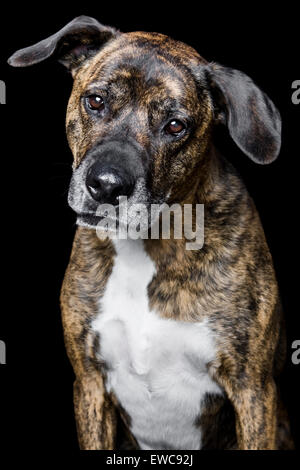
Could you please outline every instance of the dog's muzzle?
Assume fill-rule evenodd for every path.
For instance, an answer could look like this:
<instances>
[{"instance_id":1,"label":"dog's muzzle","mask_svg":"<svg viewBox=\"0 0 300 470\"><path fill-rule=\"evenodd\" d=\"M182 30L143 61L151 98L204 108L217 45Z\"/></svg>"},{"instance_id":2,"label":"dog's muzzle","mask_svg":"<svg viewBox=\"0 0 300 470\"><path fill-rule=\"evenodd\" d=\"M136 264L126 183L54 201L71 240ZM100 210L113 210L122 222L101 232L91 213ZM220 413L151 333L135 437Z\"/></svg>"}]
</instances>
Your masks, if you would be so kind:
<instances>
[{"instance_id":1,"label":"dog's muzzle","mask_svg":"<svg viewBox=\"0 0 300 470\"><path fill-rule=\"evenodd\" d=\"M87 160L89 161L85 179L85 184L91 198L99 204L107 204L118 205L120 196L130 197L134 190L136 181L139 177L144 176L144 171L141 154L130 142L111 141L94 148Z\"/></svg>"},{"instance_id":2,"label":"dog's muzzle","mask_svg":"<svg viewBox=\"0 0 300 470\"><path fill-rule=\"evenodd\" d=\"M127 222L122 223L127 224L136 216L133 208L138 204L149 204L151 198L147 183L147 170L149 158L144 149L139 148L137 144L126 141L114 140L96 145L88 151L78 167L74 169L70 184L68 198L69 205L78 214L77 223L84 226L95 227L109 209L107 205L115 207L116 211L114 215L110 212L110 217L120 221L125 214L123 201L126 205ZM123 209L120 214L121 205Z\"/></svg>"}]
</instances>

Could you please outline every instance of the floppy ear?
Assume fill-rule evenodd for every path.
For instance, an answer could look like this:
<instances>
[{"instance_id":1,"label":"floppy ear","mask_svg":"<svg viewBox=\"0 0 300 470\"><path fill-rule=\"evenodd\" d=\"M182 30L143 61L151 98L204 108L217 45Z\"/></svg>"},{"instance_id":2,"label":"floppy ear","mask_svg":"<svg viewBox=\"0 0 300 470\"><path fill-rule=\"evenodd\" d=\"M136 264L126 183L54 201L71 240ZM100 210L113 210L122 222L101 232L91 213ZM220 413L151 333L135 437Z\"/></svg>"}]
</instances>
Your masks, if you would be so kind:
<instances>
[{"instance_id":1,"label":"floppy ear","mask_svg":"<svg viewBox=\"0 0 300 470\"><path fill-rule=\"evenodd\" d=\"M16 51L8 60L9 64L15 67L26 67L40 62L48 58L53 55L70 70L80 66L83 61L96 54L103 44L115 36L119 35L120 32L111 27L103 25L93 18L86 16L81 16L74 19L59 31L53 35L43 40L32 46Z\"/></svg>"},{"instance_id":2,"label":"floppy ear","mask_svg":"<svg viewBox=\"0 0 300 470\"><path fill-rule=\"evenodd\" d=\"M217 64L210 64L206 68L214 102L216 118L225 124L228 128L231 137L241 150L256 163L265 164L270 163L275 160L279 153L281 144L281 118L279 113L273 103L254 83L247 75L237 70L221 66Z\"/></svg>"}]
</instances>

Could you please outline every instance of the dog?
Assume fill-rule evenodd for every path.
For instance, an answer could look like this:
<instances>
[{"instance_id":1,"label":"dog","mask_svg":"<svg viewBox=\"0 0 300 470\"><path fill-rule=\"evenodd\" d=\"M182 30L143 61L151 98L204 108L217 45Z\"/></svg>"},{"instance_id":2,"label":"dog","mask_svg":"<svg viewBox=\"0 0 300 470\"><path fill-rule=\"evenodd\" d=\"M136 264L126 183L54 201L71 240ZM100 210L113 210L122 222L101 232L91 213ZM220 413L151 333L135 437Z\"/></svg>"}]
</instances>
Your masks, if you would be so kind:
<instances>
[{"instance_id":1,"label":"dog","mask_svg":"<svg viewBox=\"0 0 300 470\"><path fill-rule=\"evenodd\" d=\"M190 46L158 33L140 32L123 33L90 17L80 16L47 39L14 53L9 60L10 65L17 67L29 66L52 57L67 67L75 81L68 105L66 122L67 138L74 157L73 171L68 198L70 206L77 214L77 227L70 261L62 286L61 303L66 349L75 373L74 402L79 444L82 449L104 450L119 449L191 450L204 449L292 449L288 418L280 398L278 380L285 361L285 335L281 304L271 257L256 208L236 170L217 150L214 143L214 129L219 124L225 126L236 145L254 162L267 165L278 157L281 143L281 117L272 101L242 72L206 61ZM153 204L203 204L205 213L205 242L200 250L186 250L185 237L124 239L98 235L96 228L102 219L96 211L102 205L119 206L121 197L126 197L129 209L139 202L149 208Z\"/></svg>"}]
</instances>

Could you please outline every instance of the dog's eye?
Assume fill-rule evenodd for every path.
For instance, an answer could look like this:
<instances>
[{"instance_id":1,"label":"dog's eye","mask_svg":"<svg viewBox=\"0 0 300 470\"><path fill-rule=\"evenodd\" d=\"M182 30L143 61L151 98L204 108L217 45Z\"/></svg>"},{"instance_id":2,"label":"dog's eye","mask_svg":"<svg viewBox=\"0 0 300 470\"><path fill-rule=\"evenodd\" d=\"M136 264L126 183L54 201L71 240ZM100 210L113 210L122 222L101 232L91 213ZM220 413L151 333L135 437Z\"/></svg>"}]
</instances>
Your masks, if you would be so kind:
<instances>
[{"instance_id":1,"label":"dog's eye","mask_svg":"<svg viewBox=\"0 0 300 470\"><path fill-rule=\"evenodd\" d=\"M168 134L175 135L175 136L180 134L186 127L181 121L175 119L171 121L166 125L165 130Z\"/></svg>"},{"instance_id":2,"label":"dog's eye","mask_svg":"<svg viewBox=\"0 0 300 470\"><path fill-rule=\"evenodd\" d=\"M86 97L86 102L89 109L97 111L101 111L104 107L104 102L103 98L99 95L90 95Z\"/></svg>"}]
</instances>

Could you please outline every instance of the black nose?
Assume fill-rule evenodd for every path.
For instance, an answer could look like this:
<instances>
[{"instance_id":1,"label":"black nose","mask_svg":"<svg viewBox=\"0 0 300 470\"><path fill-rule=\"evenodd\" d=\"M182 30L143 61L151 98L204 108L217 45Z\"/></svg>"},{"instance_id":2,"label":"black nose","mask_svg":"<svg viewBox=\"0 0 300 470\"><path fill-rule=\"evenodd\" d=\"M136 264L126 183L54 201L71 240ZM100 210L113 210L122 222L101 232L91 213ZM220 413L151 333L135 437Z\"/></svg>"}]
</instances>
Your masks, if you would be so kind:
<instances>
[{"instance_id":1,"label":"black nose","mask_svg":"<svg viewBox=\"0 0 300 470\"><path fill-rule=\"evenodd\" d=\"M119 204L119 196L130 196L133 190L134 185L130 176L123 171L121 172L111 167L101 165L101 162L96 162L89 168L86 179L86 186L93 199L102 203L109 203L115 205Z\"/></svg>"}]
</instances>

